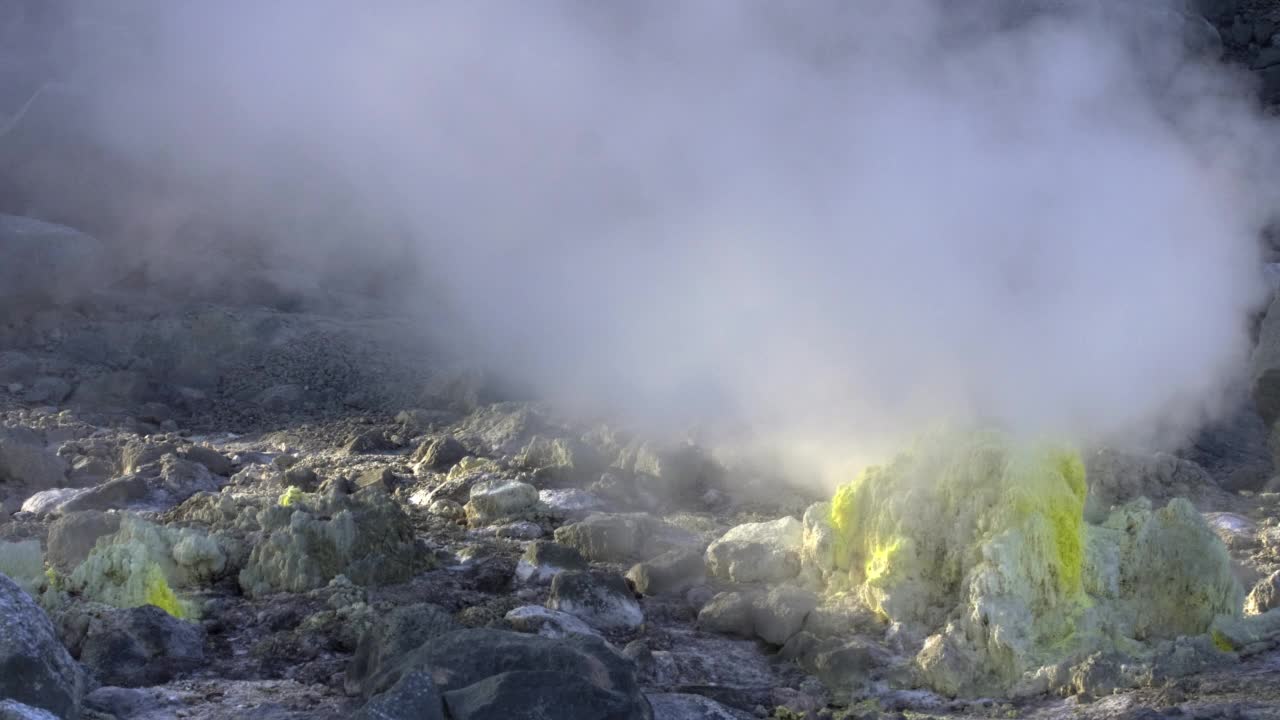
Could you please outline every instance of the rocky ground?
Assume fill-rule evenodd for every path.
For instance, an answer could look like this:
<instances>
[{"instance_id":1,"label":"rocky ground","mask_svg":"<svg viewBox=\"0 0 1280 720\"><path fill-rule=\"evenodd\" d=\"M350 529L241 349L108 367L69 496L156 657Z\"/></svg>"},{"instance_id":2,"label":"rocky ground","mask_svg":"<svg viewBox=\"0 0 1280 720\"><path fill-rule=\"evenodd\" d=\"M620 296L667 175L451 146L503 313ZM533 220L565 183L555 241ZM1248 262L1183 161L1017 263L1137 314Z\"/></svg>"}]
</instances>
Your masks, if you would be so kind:
<instances>
[{"instance_id":1,"label":"rocky ground","mask_svg":"<svg viewBox=\"0 0 1280 720\"><path fill-rule=\"evenodd\" d=\"M1280 718L1280 492L1271 439L1280 416L1280 310L1271 309L1260 324L1250 387L1241 389L1236 410L1174 455L1088 448L1079 489L1068 462L1036 477L1045 492L1006 504L999 479L980 473L948 474L958 490L921 491L908 481L935 466L909 456L885 469L874 493L864 483L833 499L677 438L639 435L528 400L450 354L447 340L425 335L422 321L333 288L303 300L280 287L279 274L246 264L233 287L201 287L128 267L110 243L70 228L12 214L0 219L0 718L660 718ZM1227 59L1258 71L1264 99L1280 99L1280 4L1209 0L1198 3ZM12 198L21 180L11 172L1 188ZM35 215L68 221L59 208Z\"/></svg>"},{"instance_id":2,"label":"rocky ground","mask_svg":"<svg viewBox=\"0 0 1280 720\"><path fill-rule=\"evenodd\" d=\"M992 717L1280 717L1280 631L1263 625L1214 650L1208 635L1171 638L1129 665L1097 656L1063 658L1056 680L1028 691L984 693L948 686L924 659L928 627L897 622L841 582L827 543L827 499L722 461L692 443L634 436L607 425L565 420L537 403L504 401L482 373L455 370L392 317L317 315L251 306L180 305L140 291L109 288L76 302L11 298L0 354L0 571L5 623L0 630L0 717L46 717L18 702L68 718L601 717L601 718ZM1143 498L1155 508L1189 497L1226 550L1249 618L1273 618L1280 594L1280 495L1274 494L1264 420L1249 406L1179 456L1092 452L1084 516L1102 524L1110 509ZM48 237L92 245L87 237L28 223ZM1258 384L1267 387L1265 348L1275 329L1266 323Z\"/></svg>"}]
</instances>

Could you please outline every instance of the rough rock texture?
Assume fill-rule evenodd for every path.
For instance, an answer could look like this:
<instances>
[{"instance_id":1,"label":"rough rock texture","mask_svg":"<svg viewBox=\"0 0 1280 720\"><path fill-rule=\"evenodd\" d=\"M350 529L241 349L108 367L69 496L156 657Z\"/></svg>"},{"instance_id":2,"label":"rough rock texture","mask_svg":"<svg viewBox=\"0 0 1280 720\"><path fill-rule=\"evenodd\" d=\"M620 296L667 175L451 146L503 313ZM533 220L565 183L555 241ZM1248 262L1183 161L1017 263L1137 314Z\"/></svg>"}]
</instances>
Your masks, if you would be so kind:
<instances>
[{"instance_id":1,"label":"rough rock texture","mask_svg":"<svg viewBox=\"0 0 1280 720\"><path fill-rule=\"evenodd\" d=\"M556 575L566 570L586 570L589 564L576 549L553 542L539 540L530 543L517 565L515 572L518 579L522 582L541 584L549 584Z\"/></svg>"},{"instance_id":2,"label":"rough rock texture","mask_svg":"<svg viewBox=\"0 0 1280 720\"><path fill-rule=\"evenodd\" d=\"M27 594L7 577L0 574L0 660L0 696L54 713L58 717L74 720L80 716L86 681L82 670L59 641L50 620Z\"/></svg>"},{"instance_id":3,"label":"rough rock texture","mask_svg":"<svg viewBox=\"0 0 1280 720\"><path fill-rule=\"evenodd\" d=\"M46 561L63 572L69 572L86 559L99 538L113 534L119 530L121 515L93 510L70 513L56 519L50 526L47 544Z\"/></svg>"},{"instance_id":4,"label":"rough rock texture","mask_svg":"<svg viewBox=\"0 0 1280 720\"><path fill-rule=\"evenodd\" d=\"M205 633L199 625L177 619L153 605L135 608L108 611L92 619L80 650L80 660L102 684L126 687L143 687L167 682L178 674L194 669L202 663Z\"/></svg>"},{"instance_id":5,"label":"rough rock texture","mask_svg":"<svg viewBox=\"0 0 1280 720\"><path fill-rule=\"evenodd\" d=\"M537 507L538 499L538 490L527 483L505 479L493 479L479 481L471 487L469 501L464 507L469 525L475 527L489 525L499 521L523 518Z\"/></svg>"},{"instance_id":6,"label":"rough rock texture","mask_svg":"<svg viewBox=\"0 0 1280 720\"><path fill-rule=\"evenodd\" d=\"M1247 596L1244 607L1245 614L1252 615L1259 615L1280 607L1280 570L1259 581L1252 589Z\"/></svg>"},{"instance_id":7,"label":"rough rock texture","mask_svg":"<svg viewBox=\"0 0 1280 720\"><path fill-rule=\"evenodd\" d=\"M45 446L44 440L36 433L28 429L0 427L0 493L7 495L15 494L20 501L32 494L64 484L67 470L65 462Z\"/></svg>"},{"instance_id":8,"label":"rough rock texture","mask_svg":"<svg viewBox=\"0 0 1280 720\"><path fill-rule=\"evenodd\" d=\"M603 630L632 630L644 623L643 612L622 577L611 573L567 571L557 574L552 581L547 602L547 608L564 612L579 618L591 626Z\"/></svg>"},{"instance_id":9,"label":"rough rock texture","mask_svg":"<svg viewBox=\"0 0 1280 720\"><path fill-rule=\"evenodd\" d=\"M425 603L397 607L362 636L346 673L345 685L349 693L358 694L370 679L383 673L401 656L444 634L462 629L452 616L440 607Z\"/></svg>"},{"instance_id":10,"label":"rough rock texture","mask_svg":"<svg viewBox=\"0 0 1280 720\"><path fill-rule=\"evenodd\" d=\"M198 529L176 529L151 523L130 515L122 517L118 532L100 539L87 558L69 575L68 589L90 599L120 608L154 605L179 618L193 617L199 613L194 604L178 596L175 590L209 582L223 573L227 566L227 557L224 547L213 537Z\"/></svg>"},{"instance_id":11,"label":"rough rock texture","mask_svg":"<svg viewBox=\"0 0 1280 720\"><path fill-rule=\"evenodd\" d=\"M507 613L504 619L512 629L521 632L537 634L549 638L559 638L571 634L599 635L596 631L577 617L568 613L539 606L522 606Z\"/></svg>"},{"instance_id":12,"label":"rough rock texture","mask_svg":"<svg viewBox=\"0 0 1280 720\"><path fill-rule=\"evenodd\" d=\"M706 566L709 572L719 578L735 582L779 582L795 577L801 570L800 558L804 537L803 525L794 518L784 517L771 522L743 524L733 528L706 549Z\"/></svg>"},{"instance_id":13,"label":"rough rock texture","mask_svg":"<svg viewBox=\"0 0 1280 720\"><path fill-rule=\"evenodd\" d=\"M698 616L699 625L708 630L736 635L742 637L755 637L773 645L783 646L804 627L808 616L819 606L819 599L813 592L793 586L780 585L761 592L727 592L716 595L703 607Z\"/></svg>"},{"instance_id":14,"label":"rough rock texture","mask_svg":"<svg viewBox=\"0 0 1280 720\"><path fill-rule=\"evenodd\" d=\"M510 717L514 708L520 708L519 715L534 720L551 720L555 718L598 718L602 720L627 720L644 716L640 704L648 709L647 700L629 697L563 672L535 670L506 672L491 676L465 687L445 693L445 703L453 720L494 720Z\"/></svg>"},{"instance_id":15,"label":"rough rock texture","mask_svg":"<svg viewBox=\"0 0 1280 720\"><path fill-rule=\"evenodd\" d=\"M653 693L648 696L655 717L664 720L748 720L755 717L753 714L731 708L702 695L683 693Z\"/></svg>"},{"instance_id":16,"label":"rough rock texture","mask_svg":"<svg viewBox=\"0 0 1280 720\"><path fill-rule=\"evenodd\" d=\"M604 562L625 562L645 553L645 548L650 536L655 532L657 521L649 515L641 513L619 514L594 513L581 521L557 528L554 534L556 542L576 549L588 560Z\"/></svg>"},{"instance_id":17,"label":"rough rock texture","mask_svg":"<svg viewBox=\"0 0 1280 720\"><path fill-rule=\"evenodd\" d=\"M467 449L451 435L446 435L423 443L413 455L413 460L418 463L417 467L432 470L447 470L467 455Z\"/></svg>"},{"instance_id":18,"label":"rough rock texture","mask_svg":"<svg viewBox=\"0 0 1280 720\"><path fill-rule=\"evenodd\" d=\"M586 443L566 438L550 438L535 435L516 457L517 464L529 470L541 484L554 486L585 485L598 478L607 465L599 452Z\"/></svg>"},{"instance_id":19,"label":"rough rock texture","mask_svg":"<svg viewBox=\"0 0 1280 720\"><path fill-rule=\"evenodd\" d=\"M1113 507L1145 497L1158 506L1175 497L1194 497L1204 490L1217 488L1217 484L1205 469L1188 460L1164 453L1145 455L1108 450L1102 450L1090 457L1087 462L1088 490L1086 512L1091 522L1101 522Z\"/></svg>"},{"instance_id":20,"label":"rough rock texture","mask_svg":"<svg viewBox=\"0 0 1280 720\"><path fill-rule=\"evenodd\" d=\"M1086 488L1084 465L1075 453L1055 448L1015 447L994 433L930 436L888 465L870 469L838 491L830 509L830 524L836 535L834 586L850 588L881 616L931 634L916 660L925 682L944 693L1007 692L1042 665L1053 664L1074 653L1113 649L1142 654L1141 643L1175 636L1205 634L1216 617L1239 615L1243 595L1232 575L1227 551L1197 511L1182 499L1153 512L1148 504L1129 505L1113 513L1101 528L1084 523Z\"/></svg>"},{"instance_id":21,"label":"rough rock texture","mask_svg":"<svg viewBox=\"0 0 1280 720\"><path fill-rule=\"evenodd\" d=\"M421 671L414 671L405 675L389 690L373 698L354 716L356 720L445 720L443 699L429 674Z\"/></svg>"},{"instance_id":22,"label":"rough rock texture","mask_svg":"<svg viewBox=\"0 0 1280 720\"><path fill-rule=\"evenodd\" d=\"M280 591L301 592L321 587L340 574L359 584L380 584L403 581L432 566L432 556L415 542L413 531L405 514L384 493L365 491L355 496L309 496L288 507L266 509L258 518L268 535L255 547L239 577L241 586L247 594L256 596Z\"/></svg>"},{"instance_id":23,"label":"rough rock texture","mask_svg":"<svg viewBox=\"0 0 1280 720\"><path fill-rule=\"evenodd\" d=\"M364 692L370 696L383 693L413 671L427 671L443 694L453 717L499 717L488 712L510 712L510 707L541 708L540 713L528 717L601 717L650 720L652 712L638 685L632 664L596 636L574 635L558 640L485 628L448 633L396 659L394 664L365 683ZM556 714L556 707L573 707L583 711L577 714ZM530 683L525 673L549 673ZM504 698L497 708L491 698Z\"/></svg>"},{"instance_id":24,"label":"rough rock texture","mask_svg":"<svg viewBox=\"0 0 1280 720\"><path fill-rule=\"evenodd\" d=\"M662 554L655 558L635 565L628 571L627 576L633 583L637 591L645 595L657 595L683 592L704 580L706 568L702 554L689 549L675 549Z\"/></svg>"},{"instance_id":25,"label":"rough rock texture","mask_svg":"<svg viewBox=\"0 0 1280 720\"><path fill-rule=\"evenodd\" d=\"M1184 457L1204 468L1222 488L1233 491L1261 489L1274 474L1275 464L1268 442L1270 429L1259 414L1250 398L1242 396L1235 410L1222 419L1202 429L1190 445L1181 453Z\"/></svg>"}]
</instances>

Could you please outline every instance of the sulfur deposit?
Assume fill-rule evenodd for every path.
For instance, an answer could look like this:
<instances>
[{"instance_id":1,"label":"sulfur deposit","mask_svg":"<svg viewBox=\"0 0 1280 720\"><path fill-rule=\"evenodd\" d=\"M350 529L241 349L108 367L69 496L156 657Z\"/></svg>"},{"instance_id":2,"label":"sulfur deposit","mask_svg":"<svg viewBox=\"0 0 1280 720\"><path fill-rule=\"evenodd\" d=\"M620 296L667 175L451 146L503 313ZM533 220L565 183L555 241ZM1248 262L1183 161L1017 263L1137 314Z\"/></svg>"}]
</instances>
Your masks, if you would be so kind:
<instances>
[{"instance_id":1,"label":"sulfur deposit","mask_svg":"<svg viewBox=\"0 0 1280 720\"><path fill-rule=\"evenodd\" d=\"M915 659L921 681L946 695L1042 692L1057 682L1054 668L1100 653L1118 653L1139 662L1151 659L1155 641L1208 634L1215 620L1239 617L1244 593L1232 574L1227 550L1192 505L1178 498L1156 511L1144 500L1114 509L1101 525L1088 524L1083 517L1088 487L1084 462L1076 451L1050 445L1017 445L995 432L932 434L885 465L868 468L809 516L806 562L820 573L828 592L850 591L878 615L926 638Z\"/></svg>"}]
</instances>

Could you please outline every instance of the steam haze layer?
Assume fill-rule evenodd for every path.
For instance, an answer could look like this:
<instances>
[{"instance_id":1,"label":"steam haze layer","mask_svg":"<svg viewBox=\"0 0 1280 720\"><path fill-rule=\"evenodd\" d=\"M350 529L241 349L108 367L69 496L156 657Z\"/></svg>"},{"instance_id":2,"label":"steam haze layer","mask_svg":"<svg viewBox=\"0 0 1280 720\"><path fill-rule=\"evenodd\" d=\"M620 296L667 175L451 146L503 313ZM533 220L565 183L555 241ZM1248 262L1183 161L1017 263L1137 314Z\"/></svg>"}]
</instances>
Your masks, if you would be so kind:
<instances>
[{"instance_id":1,"label":"steam haze layer","mask_svg":"<svg viewBox=\"0 0 1280 720\"><path fill-rule=\"evenodd\" d=\"M94 95L88 126L112 150L190 194L138 205L139 252L181 268L199 244L181 230L197 209L251 229L252 246L283 270L318 284L380 282L399 309L421 313L424 331L446 334L455 348L531 385L565 406L669 429L701 424L766 445L857 455L939 420L996 422L1019 432L1093 442L1174 443L1219 410L1250 349L1247 316L1264 298L1257 237L1273 204L1276 134L1241 77L1185 42L1199 28L1160 3L1056 4L1051 12L1011 12L1027 3L858 2L373 2L234 0L220 3L138 2L83 10L68 55L74 81ZM237 256L222 256L224 267L198 263L205 282L237 272Z\"/></svg>"}]
</instances>

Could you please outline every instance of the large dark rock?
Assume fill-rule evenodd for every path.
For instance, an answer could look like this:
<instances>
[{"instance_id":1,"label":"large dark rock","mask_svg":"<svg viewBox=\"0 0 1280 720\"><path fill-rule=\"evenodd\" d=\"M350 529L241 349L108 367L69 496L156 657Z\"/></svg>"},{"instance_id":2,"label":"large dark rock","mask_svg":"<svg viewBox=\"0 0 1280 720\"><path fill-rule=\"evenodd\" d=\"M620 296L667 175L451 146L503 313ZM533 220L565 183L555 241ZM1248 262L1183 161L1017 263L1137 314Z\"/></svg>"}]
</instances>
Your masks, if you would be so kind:
<instances>
[{"instance_id":1,"label":"large dark rock","mask_svg":"<svg viewBox=\"0 0 1280 720\"><path fill-rule=\"evenodd\" d=\"M414 453L412 457L413 461L425 469L438 470L446 470L464 458L468 451L460 442L450 435L445 435L423 443Z\"/></svg>"},{"instance_id":2,"label":"large dark rock","mask_svg":"<svg viewBox=\"0 0 1280 720\"><path fill-rule=\"evenodd\" d=\"M141 687L165 683L182 673L197 668L203 661L204 631L199 625L177 619L157 607L148 606L108 611L91 621L81 649L80 659L103 684L125 687Z\"/></svg>"},{"instance_id":3,"label":"large dark rock","mask_svg":"<svg viewBox=\"0 0 1280 720\"><path fill-rule=\"evenodd\" d=\"M0 574L0 683L0 696L50 712L61 718L74 720L80 716L86 681L82 670L59 641L50 620L28 595L6 576Z\"/></svg>"},{"instance_id":4,"label":"large dark rock","mask_svg":"<svg viewBox=\"0 0 1280 720\"><path fill-rule=\"evenodd\" d=\"M363 683L366 697L384 693L414 671L427 672L445 697L454 718L519 717L534 718L601 717L637 720L653 718L649 705L641 692L633 664L596 636L576 635L555 639L491 629L468 629L442 635L414 650L392 659L386 667ZM585 714L554 712L554 708L575 703L589 703L572 707L595 708ZM551 707L553 714L536 714L535 708ZM513 707L524 710L513 715ZM501 710L503 715L488 714Z\"/></svg>"},{"instance_id":5,"label":"large dark rock","mask_svg":"<svg viewBox=\"0 0 1280 720\"><path fill-rule=\"evenodd\" d=\"M346 673L345 685L350 694L358 694L372 677L379 675L399 658L438 636L461 629L450 613L435 605L424 603L398 607L392 611L362 636Z\"/></svg>"},{"instance_id":6,"label":"large dark rock","mask_svg":"<svg viewBox=\"0 0 1280 720\"><path fill-rule=\"evenodd\" d=\"M445 693L445 701L453 720L510 720L517 718L532 720L556 720L562 718L591 718L595 720L627 720L638 717L636 703L633 699L597 685L583 682L582 678L561 672L535 671L507 672L492 676L464 688Z\"/></svg>"},{"instance_id":7,"label":"large dark rock","mask_svg":"<svg viewBox=\"0 0 1280 720\"><path fill-rule=\"evenodd\" d=\"M443 699L428 673L415 671L405 675L388 691L370 700L355 716L355 720L445 720L443 708Z\"/></svg>"}]
</instances>

